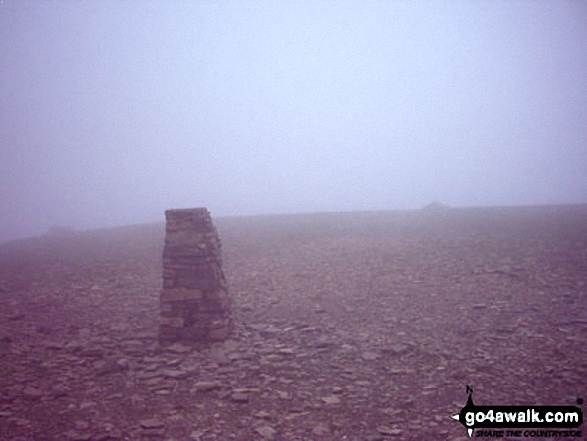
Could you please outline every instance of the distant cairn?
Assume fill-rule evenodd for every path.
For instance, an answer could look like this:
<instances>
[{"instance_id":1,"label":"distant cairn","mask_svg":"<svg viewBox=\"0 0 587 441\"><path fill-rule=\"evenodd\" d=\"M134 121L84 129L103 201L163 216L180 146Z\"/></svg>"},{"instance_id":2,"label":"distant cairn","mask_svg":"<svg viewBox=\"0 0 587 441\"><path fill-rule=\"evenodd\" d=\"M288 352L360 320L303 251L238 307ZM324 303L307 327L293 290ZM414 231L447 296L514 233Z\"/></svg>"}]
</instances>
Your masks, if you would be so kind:
<instances>
[{"instance_id":1,"label":"distant cairn","mask_svg":"<svg viewBox=\"0 0 587 441\"><path fill-rule=\"evenodd\" d=\"M221 244L215 227L212 222L210 214L206 208L166 210L166 233L163 254L163 287L160 298L161 317L160 321L159 340L163 345L177 342L188 343L208 343L225 340L231 333L233 325L230 309L230 300L227 289L227 284L222 267Z\"/></svg>"},{"instance_id":2,"label":"distant cairn","mask_svg":"<svg viewBox=\"0 0 587 441\"><path fill-rule=\"evenodd\" d=\"M426 212L435 213L445 212L450 209L450 207L437 201L434 201L422 207L422 210Z\"/></svg>"}]
</instances>

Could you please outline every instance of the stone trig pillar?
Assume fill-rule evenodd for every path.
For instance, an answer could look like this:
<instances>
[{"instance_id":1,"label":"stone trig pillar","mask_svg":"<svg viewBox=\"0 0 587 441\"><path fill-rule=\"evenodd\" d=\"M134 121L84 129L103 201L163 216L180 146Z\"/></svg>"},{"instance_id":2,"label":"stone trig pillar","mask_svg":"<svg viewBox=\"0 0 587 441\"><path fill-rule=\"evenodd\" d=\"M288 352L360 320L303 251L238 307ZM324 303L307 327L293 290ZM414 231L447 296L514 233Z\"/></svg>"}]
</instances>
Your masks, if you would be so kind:
<instances>
[{"instance_id":1,"label":"stone trig pillar","mask_svg":"<svg viewBox=\"0 0 587 441\"><path fill-rule=\"evenodd\" d=\"M163 286L160 298L161 316L160 321L159 342L164 343L182 342L187 343L220 341L226 339L231 332L233 323L230 312L230 301L227 290L227 284L222 268L221 246L216 229L213 224L209 212L204 208L166 210L166 234L163 255Z\"/></svg>"}]
</instances>

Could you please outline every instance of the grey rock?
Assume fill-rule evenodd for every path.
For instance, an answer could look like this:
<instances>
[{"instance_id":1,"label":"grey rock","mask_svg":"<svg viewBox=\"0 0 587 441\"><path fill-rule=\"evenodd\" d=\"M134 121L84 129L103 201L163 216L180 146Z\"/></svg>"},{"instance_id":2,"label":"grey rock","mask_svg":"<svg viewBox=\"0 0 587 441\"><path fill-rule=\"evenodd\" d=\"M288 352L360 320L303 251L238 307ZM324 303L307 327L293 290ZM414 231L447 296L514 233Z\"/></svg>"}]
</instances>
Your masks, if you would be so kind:
<instances>
[{"instance_id":1,"label":"grey rock","mask_svg":"<svg viewBox=\"0 0 587 441\"><path fill-rule=\"evenodd\" d=\"M142 429L160 429L162 428L166 425L163 421L153 418L149 419L145 419L140 421L139 423Z\"/></svg>"},{"instance_id":2,"label":"grey rock","mask_svg":"<svg viewBox=\"0 0 587 441\"><path fill-rule=\"evenodd\" d=\"M274 438L277 432L273 427L269 426L263 426L255 428L255 432L257 433L263 437L269 439Z\"/></svg>"},{"instance_id":3,"label":"grey rock","mask_svg":"<svg viewBox=\"0 0 587 441\"><path fill-rule=\"evenodd\" d=\"M238 403L247 403L249 400L249 395L248 393L240 392L236 392L231 395L231 401Z\"/></svg>"}]
</instances>

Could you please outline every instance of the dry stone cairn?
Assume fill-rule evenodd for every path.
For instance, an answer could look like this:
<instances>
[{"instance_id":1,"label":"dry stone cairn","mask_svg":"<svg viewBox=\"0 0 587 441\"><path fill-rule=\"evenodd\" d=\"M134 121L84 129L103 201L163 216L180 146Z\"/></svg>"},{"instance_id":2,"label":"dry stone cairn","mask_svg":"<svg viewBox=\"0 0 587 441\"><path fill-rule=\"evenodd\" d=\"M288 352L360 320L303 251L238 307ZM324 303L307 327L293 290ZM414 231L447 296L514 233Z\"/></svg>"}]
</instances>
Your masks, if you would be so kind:
<instances>
[{"instance_id":1,"label":"dry stone cairn","mask_svg":"<svg viewBox=\"0 0 587 441\"><path fill-rule=\"evenodd\" d=\"M230 301L227 290L227 284L222 268L221 244L216 229L206 208L166 210L166 233L163 254L163 286L160 298L161 315L160 322L159 341L165 345L176 342L189 343L223 341L229 336L233 324L230 312Z\"/></svg>"}]
</instances>

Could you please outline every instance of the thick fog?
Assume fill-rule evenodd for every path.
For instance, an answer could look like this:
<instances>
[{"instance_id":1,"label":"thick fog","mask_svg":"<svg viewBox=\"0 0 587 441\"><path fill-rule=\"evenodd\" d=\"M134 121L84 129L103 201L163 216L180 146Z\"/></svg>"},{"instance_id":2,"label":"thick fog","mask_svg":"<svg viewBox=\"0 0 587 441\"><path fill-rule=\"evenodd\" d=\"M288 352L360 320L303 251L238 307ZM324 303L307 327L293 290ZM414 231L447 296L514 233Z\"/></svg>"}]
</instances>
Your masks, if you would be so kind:
<instances>
[{"instance_id":1,"label":"thick fog","mask_svg":"<svg viewBox=\"0 0 587 441\"><path fill-rule=\"evenodd\" d=\"M1 0L0 11L0 241L42 233L57 225L81 229L164 220L165 208L207 206L214 216L278 213L418 208L434 200L452 206L522 205L587 202L587 4L583 1L308 1L277 2L239 1L39 1Z\"/></svg>"}]
</instances>

